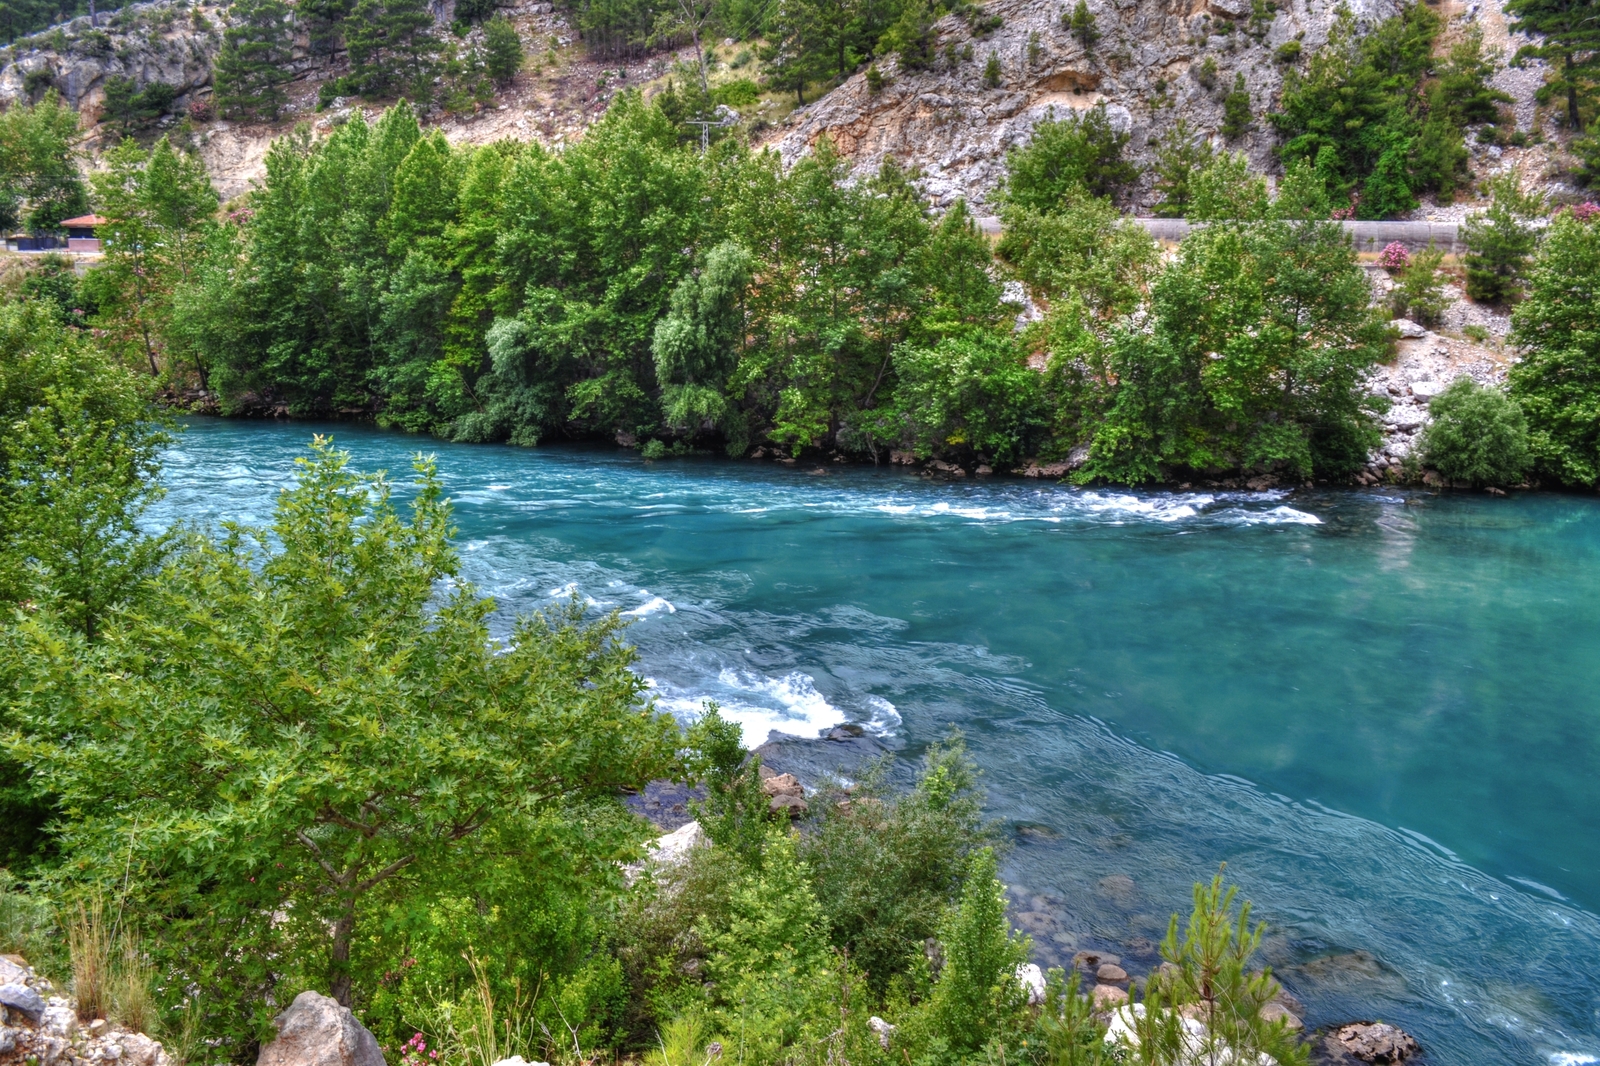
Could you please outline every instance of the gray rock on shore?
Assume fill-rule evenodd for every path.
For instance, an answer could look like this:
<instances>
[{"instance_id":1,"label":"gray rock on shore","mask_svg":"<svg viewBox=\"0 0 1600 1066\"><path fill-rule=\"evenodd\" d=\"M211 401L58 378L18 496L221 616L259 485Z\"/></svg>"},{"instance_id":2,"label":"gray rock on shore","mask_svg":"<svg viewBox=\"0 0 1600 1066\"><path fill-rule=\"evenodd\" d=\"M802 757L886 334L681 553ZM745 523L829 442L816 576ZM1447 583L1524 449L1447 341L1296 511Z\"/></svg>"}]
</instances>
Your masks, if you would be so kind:
<instances>
[{"instance_id":1,"label":"gray rock on shore","mask_svg":"<svg viewBox=\"0 0 1600 1066\"><path fill-rule=\"evenodd\" d=\"M289 1008L273 1019L279 1036L262 1048L256 1066L385 1066L385 1061L375 1037L355 1018L351 1011L332 998L308 990L298 995Z\"/></svg>"},{"instance_id":2,"label":"gray rock on shore","mask_svg":"<svg viewBox=\"0 0 1600 1066\"><path fill-rule=\"evenodd\" d=\"M8 1017L17 1017L37 1026L43 1019L46 1007L44 1000L31 988L19 982L0 985L0 1004Z\"/></svg>"}]
</instances>

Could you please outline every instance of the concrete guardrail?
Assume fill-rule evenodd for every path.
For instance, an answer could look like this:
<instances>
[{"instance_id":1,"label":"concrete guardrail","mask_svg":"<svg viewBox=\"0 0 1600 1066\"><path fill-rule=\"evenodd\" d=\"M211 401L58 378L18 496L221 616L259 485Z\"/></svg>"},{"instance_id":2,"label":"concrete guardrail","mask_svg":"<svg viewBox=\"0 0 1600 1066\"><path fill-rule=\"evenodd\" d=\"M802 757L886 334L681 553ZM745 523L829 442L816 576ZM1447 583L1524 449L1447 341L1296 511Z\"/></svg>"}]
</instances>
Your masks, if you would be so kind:
<instances>
[{"instance_id":1,"label":"concrete guardrail","mask_svg":"<svg viewBox=\"0 0 1600 1066\"><path fill-rule=\"evenodd\" d=\"M1446 253L1457 253L1465 249L1459 244L1459 227L1455 222L1373 221L1345 221L1340 224L1352 238L1358 252L1377 253L1390 243L1400 243L1411 251L1423 249L1431 243ZM1184 238L1194 225L1183 219L1135 218L1136 222L1145 227L1157 240L1178 242ZM982 216L977 220L983 232L996 236L1002 229L997 216Z\"/></svg>"}]
</instances>

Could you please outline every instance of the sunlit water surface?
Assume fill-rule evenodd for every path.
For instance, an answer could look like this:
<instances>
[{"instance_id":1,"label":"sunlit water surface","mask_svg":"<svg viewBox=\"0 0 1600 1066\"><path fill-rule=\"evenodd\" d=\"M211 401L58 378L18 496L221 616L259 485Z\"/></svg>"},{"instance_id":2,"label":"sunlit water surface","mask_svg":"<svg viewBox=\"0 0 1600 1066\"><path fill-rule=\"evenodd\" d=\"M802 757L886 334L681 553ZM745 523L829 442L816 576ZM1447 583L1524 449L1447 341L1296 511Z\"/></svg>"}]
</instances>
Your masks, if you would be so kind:
<instances>
[{"instance_id":1,"label":"sunlit water surface","mask_svg":"<svg viewBox=\"0 0 1600 1066\"><path fill-rule=\"evenodd\" d=\"M635 620L628 634L662 705L686 714L715 697L757 743L772 729L808 736L841 721L861 723L910 756L958 724L983 770L992 813L1016 833L1005 875L1021 908L1051 914L1036 942L1042 962L1066 961L1080 947L1116 951L1136 973L1148 968L1170 912L1188 907L1190 885L1223 862L1271 927L1265 955L1307 1008L1309 1025L1374 1016L1412 1030L1439 1063L1595 1063L1600 1047L1600 501L1548 494L1499 499L1400 492L1134 493L1023 482L933 483L899 472L854 467L809 477L805 468L708 460L647 463L619 449L461 446L352 427L194 420L168 455L160 520L265 522L313 430L333 431L359 467L405 474L416 450L434 452L457 513L465 572L512 617L574 594Z\"/></svg>"}]
</instances>

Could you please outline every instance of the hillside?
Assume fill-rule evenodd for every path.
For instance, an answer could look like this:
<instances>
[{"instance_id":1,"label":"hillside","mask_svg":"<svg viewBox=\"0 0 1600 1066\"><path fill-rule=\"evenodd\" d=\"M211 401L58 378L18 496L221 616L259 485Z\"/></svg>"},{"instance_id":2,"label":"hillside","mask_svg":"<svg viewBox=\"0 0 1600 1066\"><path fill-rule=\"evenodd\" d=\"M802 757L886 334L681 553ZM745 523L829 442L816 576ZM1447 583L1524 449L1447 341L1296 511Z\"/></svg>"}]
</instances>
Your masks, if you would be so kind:
<instances>
[{"instance_id":1,"label":"hillside","mask_svg":"<svg viewBox=\"0 0 1600 1066\"><path fill-rule=\"evenodd\" d=\"M930 202L943 208L961 195L981 205L998 179L1006 149L1027 140L1038 121L1104 104L1114 126L1130 135L1128 153L1143 173L1126 202L1138 214L1155 204L1151 164L1157 139L1180 120L1218 145L1246 152L1254 169L1273 172L1275 139L1263 116L1274 107L1285 76L1280 50L1295 41L1308 54L1326 41L1337 5L1333 0L1291 0L1275 5L1244 0L1099 0L1089 5L1100 38L1087 48L1067 27L1057 0L996 0L984 10L1001 24L986 34L952 13L936 23L935 61L929 70L901 71L893 55L883 61L884 85L874 93L860 71L812 103L796 108L794 94L769 92L739 108L741 125L755 142L775 147L791 162L824 135L865 173L889 158L917 170ZM139 88L160 81L177 90L172 110L155 128L169 128L211 92L211 71L228 17L226 6L159 0L130 6L91 27L85 16L0 49L0 103L37 98L51 86L89 119L91 152L121 135L99 120L109 79L130 78ZM503 137L558 145L572 140L625 88L659 91L686 50L623 63L592 58L565 14L546 2L525 1L502 9L516 24L529 55L528 67L487 106L463 113L425 115L454 143L483 144ZM317 87L349 70L345 55L315 56L302 30L295 43L288 107L277 123L194 122L192 134L225 200L241 194L260 173L267 144L302 121L324 134L361 104L343 101L319 113ZM1476 24L1489 47L1508 57L1515 50L1497 0L1449 0L1437 9L1447 20L1449 40ZM1510 148L1470 141L1475 172L1483 176L1513 165L1534 185L1559 171L1551 144ZM1539 127L1533 95L1545 76L1538 62L1497 73L1495 85L1513 95L1516 128L1527 135ZM728 40L713 48L712 83L755 75L751 47ZM1226 97L1241 75L1250 99L1251 129L1231 142L1220 137ZM1358 0L1352 10L1365 25L1395 13L1399 0ZM1449 205L1423 204L1416 217L1459 217L1466 202ZM454 0L441 0L433 9L442 33L453 17ZM992 55L1002 71L998 87L985 87L983 72ZM475 28L462 43L471 45L483 32Z\"/></svg>"}]
</instances>

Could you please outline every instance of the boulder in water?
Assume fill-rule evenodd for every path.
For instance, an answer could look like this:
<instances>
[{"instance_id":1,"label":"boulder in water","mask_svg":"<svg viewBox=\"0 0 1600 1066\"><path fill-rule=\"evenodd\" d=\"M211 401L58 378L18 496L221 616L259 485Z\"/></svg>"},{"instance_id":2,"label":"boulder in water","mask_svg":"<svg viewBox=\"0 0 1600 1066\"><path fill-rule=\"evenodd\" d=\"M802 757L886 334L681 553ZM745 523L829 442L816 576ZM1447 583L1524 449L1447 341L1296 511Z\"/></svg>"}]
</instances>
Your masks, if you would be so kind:
<instances>
[{"instance_id":1,"label":"boulder in water","mask_svg":"<svg viewBox=\"0 0 1600 1066\"><path fill-rule=\"evenodd\" d=\"M1420 1048L1416 1040L1396 1026L1380 1022L1362 1022L1342 1026L1328 1037L1328 1042L1340 1051L1360 1061L1385 1066L1402 1063L1419 1053Z\"/></svg>"}]
</instances>

